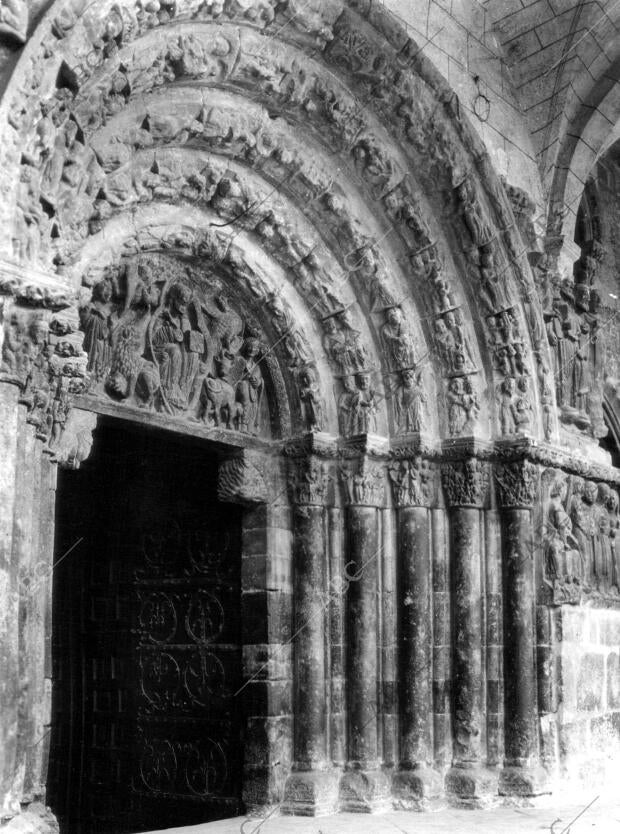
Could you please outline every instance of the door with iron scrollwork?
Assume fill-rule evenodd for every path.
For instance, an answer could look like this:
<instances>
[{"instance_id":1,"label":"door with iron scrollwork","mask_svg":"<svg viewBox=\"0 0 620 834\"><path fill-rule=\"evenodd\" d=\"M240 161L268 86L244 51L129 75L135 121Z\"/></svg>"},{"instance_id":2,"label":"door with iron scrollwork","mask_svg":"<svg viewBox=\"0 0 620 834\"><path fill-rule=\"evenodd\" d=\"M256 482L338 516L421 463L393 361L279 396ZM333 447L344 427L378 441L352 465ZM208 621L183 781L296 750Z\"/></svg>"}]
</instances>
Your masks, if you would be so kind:
<instances>
[{"instance_id":1,"label":"door with iron scrollwork","mask_svg":"<svg viewBox=\"0 0 620 834\"><path fill-rule=\"evenodd\" d=\"M163 436L130 431L121 425L106 422L98 431L94 455L82 471L62 475L59 491L57 560L77 539L81 541L59 566L55 580L53 722L47 797L66 832L111 834L193 824L241 813L242 726L237 692L240 684L240 510L217 502L215 490L216 460L199 447L192 447Z\"/></svg>"}]
</instances>

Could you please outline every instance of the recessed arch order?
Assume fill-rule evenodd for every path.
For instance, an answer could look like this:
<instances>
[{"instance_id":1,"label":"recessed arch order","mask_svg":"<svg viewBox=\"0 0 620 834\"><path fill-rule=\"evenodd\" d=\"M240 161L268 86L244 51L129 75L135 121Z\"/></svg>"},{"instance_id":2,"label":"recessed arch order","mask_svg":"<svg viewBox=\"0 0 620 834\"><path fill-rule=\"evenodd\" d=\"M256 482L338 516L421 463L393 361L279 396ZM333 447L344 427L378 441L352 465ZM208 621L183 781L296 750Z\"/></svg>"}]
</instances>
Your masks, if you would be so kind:
<instances>
[{"instance_id":1,"label":"recessed arch order","mask_svg":"<svg viewBox=\"0 0 620 834\"><path fill-rule=\"evenodd\" d=\"M266 434L280 436L318 429L345 436L366 432L395 436L419 432L441 437L526 435L553 438L555 429L542 322L531 273L508 200L479 142L459 112L458 101L429 63L422 50L388 14L368 2L203 3L63 2L54 3L25 47L2 103L3 163L7 185L0 248L6 260L56 274L58 282L78 294L91 378L98 394L242 430L249 426L226 392L202 396L197 377L239 384L230 367L244 357L246 374L260 364L264 378L254 380L270 404L262 419ZM194 341L191 362L167 343L162 321ZM108 336L92 330L107 316Z\"/></svg>"}]
</instances>

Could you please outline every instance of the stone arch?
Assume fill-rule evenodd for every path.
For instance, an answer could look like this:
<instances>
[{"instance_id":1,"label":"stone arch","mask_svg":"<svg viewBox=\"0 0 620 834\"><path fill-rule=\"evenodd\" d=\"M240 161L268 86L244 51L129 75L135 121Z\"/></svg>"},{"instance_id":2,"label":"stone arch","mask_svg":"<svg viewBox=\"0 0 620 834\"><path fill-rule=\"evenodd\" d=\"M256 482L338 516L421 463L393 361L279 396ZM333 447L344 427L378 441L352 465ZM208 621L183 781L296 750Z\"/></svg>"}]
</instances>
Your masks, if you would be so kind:
<instances>
[{"instance_id":1,"label":"stone arch","mask_svg":"<svg viewBox=\"0 0 620 834\"><path fill-rule=\"evenodd\" d=\"M15 206L20 251L12 250L9 232L1 244L7 256L58 272L67 288L78 289L90 235L106 238L145 202L204 203L221 218L210 221L251 239L264 233L259 243L286 273L284 284L306 289L299 301L318 319L312 293L328 293L332 311L354 303L355 331L363 332L369 361L348 368L327 360L337 381L328 385L331 414L344 394L342 378L371 368L377 396L375 429L395 436L404 430L395 408L402 396L402 368L412 369L425 389L428 410L424 428L448 438L471 434L551 436L555 429L545 418L539 397L549 399L544 374L549 367L532 278L510 206L478 140L460 115L452 94L414 41L382 10L338 2L303 8L259 2L247 9L226 3L222 11L191 2L150 10L130 2L83 7L58 2L50 8L25 50L2 105L9 109L29 84L26 102L8 118L4 146L5 170L15 172L8 185L7 218ZM224 177L241 191L236 200L217 194ZM392 331L400 360L386 355L386 337ZM400 304L405 316L386 312Z\"/></svg>"},{"instance_id":2,"label":"stone arch","mask_svg":"<svg viewBox=\"0 0 620 834\"><path fill-rule=\"evenodd\" d=\"M541 306L512 207L481 145L460 114L458 99L425 58L424 51L379 6L363 2L131 2L73 3L57 0L28 43L0 108L7 198L0 233L6 288L16 297L15 335L9 308L3 359L19 364L20 327L28 359L12 379L29 392L28 417L55 458L75 467L87 455L90 412L102 406L147 422L207 437L232 453L221 469L220 498L255 507L248 530L248 582L263 618L281 629L266 648L248 635L246 676L250 684L274 645L289 650L281 668L295 691L281 696L279 716L260 714L248 755L245 788L249 805L280 801L292 813L318 813L327 809L377 810L392 798L418 808L445 791L468 805L501 793L533 795L541 792L539 712L553 714L552 699L536 687L535 641L549 643L543 616L537 636L532 599L555 602L569 592L549 571L535 590L532 560L524 551L535 519L551 514L561 557L563 515L555 494L539 499L540 464L617 484L603 454L586 461L579 440L561 450L546 332L555 313ZM243 359L242 375L265 394L250 426L249 390L241 395L221 363ZM24 309L31 300L46 303L47 340ZM401 602L402 623L390 603L398 585L421 589ZM46 388L37 400L27 374L37 360ZM340 634L331 639L322 616L326 594ZM130 371L109 394L122 354L119 333ZM279 730L292 716L308 718L307 732ZM109 321L103 338L84 324L87 315ZM229 397L216 405L204 390L226 383ZM398 660L378 643L386 634L404 650ZM266 692L276 693L281 681L266 678ZM333 729L325 727L327 686ZM378 692L394 692L393 703L380 702ZM287 639L294 626L295 658ZM271 772L284 759L284 777ZM455 648L450 631L465 637ZM184 399L174 393L185 378ZM169 329L158 344L154 330Z\"/></svg>"}]
</instances>

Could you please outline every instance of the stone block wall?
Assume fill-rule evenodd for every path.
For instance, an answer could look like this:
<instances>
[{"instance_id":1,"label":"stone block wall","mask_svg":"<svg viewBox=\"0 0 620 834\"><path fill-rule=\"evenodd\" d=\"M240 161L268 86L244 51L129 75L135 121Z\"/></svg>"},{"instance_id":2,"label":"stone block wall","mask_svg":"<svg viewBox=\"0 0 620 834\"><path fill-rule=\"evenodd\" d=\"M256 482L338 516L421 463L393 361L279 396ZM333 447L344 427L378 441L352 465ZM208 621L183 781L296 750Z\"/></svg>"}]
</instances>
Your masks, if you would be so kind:
<instances>
[{"instance_id":1,"label":"stone block wall","mask_svg":"<svg viewBox=\"0 0 620 834\"><path fill-rule=\"evenodd\" d=\"M556 649L560 674L558 751L562 762L560 774L561 788L573 791L581 782L591 792L617 791L617 770L609 763L620 754L620 609L563 606L557 616Z\"/></svg>"},{"instance_id":2,"label":"stone block wall","mask_svg":"<svg viewBox=\"0 0 620 834\"><path fill-rule=\"evenodd\" d=\"M477 0L385 0L384 5L404 23L411 36L418 40L422 49L455 91L461 111L471 122L485 144L499 174L505 176L509 183L526 191L537 204L541 205L540 179L534 151L527 124L522 114L510 70L506 62L503 49L494 30L491 10Z\"/></svg>"}]
</instances>

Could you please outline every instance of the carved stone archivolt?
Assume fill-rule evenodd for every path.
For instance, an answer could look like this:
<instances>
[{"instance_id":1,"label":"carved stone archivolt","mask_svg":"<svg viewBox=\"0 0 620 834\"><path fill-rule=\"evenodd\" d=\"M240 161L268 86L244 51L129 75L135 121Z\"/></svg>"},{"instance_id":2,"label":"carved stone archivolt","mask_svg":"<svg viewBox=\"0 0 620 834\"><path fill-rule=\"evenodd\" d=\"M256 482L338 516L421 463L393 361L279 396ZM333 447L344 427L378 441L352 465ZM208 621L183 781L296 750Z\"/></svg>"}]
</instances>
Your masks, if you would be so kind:
<instances>
[{"instance_id":1,"label":"carved stone archivolt","mask_svg":"<svg viewBox=\"0 0 620 834\"><path fill-rule=\"evenodd\" d=\"M45 19L38 47L29 45L43 82L15 80L15 91L25 103L10 119L5 147L6 169L17 166L21 174L12 194L17 207L11 255L19 260L59 267L78 278L86 254L100 238L103 257L126 255L136 225L116 222L141 206L155 218L165 204L179 201L213 211L212 225L243 232L242 250L257 246L276 260L317 323L336 380L334 409L344 436L379 429L389 420L395 433L431 431L438 421L435 404L441 392L446 432L455 437L476 433L487 421L481 354L488 352L471 329L468 295L456 275L471 276L473 293L489 299L483 330L496 340L494 389L510 377L494 408L501 433L537 432L537 378L531 368L527 328L519 313L519 293L532 282L514 243L514 219L499 181L486 191L479 180L489 167L475 160L476 142L466 126L434 103L445 93L405 32L381 22L382 16L335 1L309 13L273 5L204 7L186 1L153 13L128 1L82 10L58 2ZM297 406L306 428L321 431L331 419L318 388L317 345L311 356L298 325L279 303L280 287L272 283L268 293L273 325L295 376ZM433 220L438 202L424 195L443 191L467 250L467 264ZM153 398L183 411L193 392L165 392L166 385L178 386L176 369ZM131 395L149 403L157 381L147 365ZM499 340L497 316L508 310L521 329ZM313 126L301 144L290 128L292 118ZM332 148L346 163L352 176L332 161ZM263 37L285 27L291 38ZM116 378L120 389L129 390L134 382Z\"/></svg>"},{"instance_id":2,"label":"carved stone archivolt","mask_svg":"<svg viewBox=\"0 0 620 834\"><path fill-rule=\"evenodd\" d=\"M52 457L74 468L88 456L97 411L218 442L218 499L246 506L264 536L265 571L277 584L264 589L272 641L271 598L277 596L282 634L294 626L294 651L259 668L260 685L292 681L280 761L291 763L289 778L269 774L258 792L266 804L281 793L286 811L379 810L395 795L418 808L444 788L468 803L496 790L497 774L484 766L500 762L504 727L507 769L536 758L532 604L533 560L542 560L543 599L551 605L620 596L618 480L602 450L590 460L583 434L599 435L595 247L584 249L572 283L558 284L550 261L538 262L551 285L543 314L521 236L528 234L525 195L506 193L450 90L436 74L422 50L379 4L362 2L143 0L56 0L25 47L0 108L3 202L0 208L0 254L12 263L0 272L3 307L2 381L17 385L27 418ZM143 785L157 795L195 776L206 791L206 775L224 764L206 742L167 744L154 739L141 750ZM167 621L184 615L191 641L206 651L219 614L208 594L201 595L202 621L187 612L201 607L176 592L173 600L144 593L141 620L145 644L165 644ZM151 711L164 710L184 677L192 704L205 701L191 657L181 663L159 649L144 677L162 684L143 693ZM515 657L514 687L502 677L501 648ZM579 439L576 450L558 447L560 421ZM541 542L527 538L542 504ZM157 573L164 561L161 547L149 567ZM504 792L517 792L506 774Z\"/></svg>"}]
</instances>

